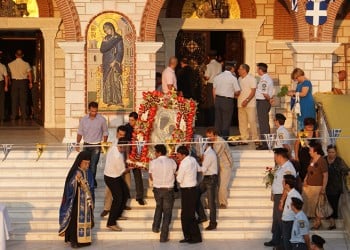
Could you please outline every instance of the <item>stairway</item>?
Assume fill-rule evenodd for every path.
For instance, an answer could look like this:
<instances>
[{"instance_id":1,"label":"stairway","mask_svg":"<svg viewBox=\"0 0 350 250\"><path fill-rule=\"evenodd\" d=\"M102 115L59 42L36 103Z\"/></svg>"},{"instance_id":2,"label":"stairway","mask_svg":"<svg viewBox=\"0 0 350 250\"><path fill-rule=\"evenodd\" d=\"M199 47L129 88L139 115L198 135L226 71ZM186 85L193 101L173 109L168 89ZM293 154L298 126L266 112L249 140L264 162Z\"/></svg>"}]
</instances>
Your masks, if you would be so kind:
<instances>
[{"instance_id":1,"label":"stairway","mask_svg":"<svg viewBox=\"0 0 350 250\"><path fill-rule=\"evenodd\" d=\"M74 160L77 153L73 152L67 160L65 151L44 151L40 160L36 161L37 156L36 151L23 151L19 150L11 152L5 161L0 162L0 202L7 206L13 229L11 240L63 240L58 235L58 212L61 199L66 175ZM270 231L272 211L272 203L270 199L270 189L266 189L263 182L264 171L266 166L273 166L273 153L269 151L241 150L233 148L232 152L234 159L234 166L232 170L232 181L228 209L218 209L218 229L214 231L203 231L203 239L270 239L271 235ZM129 220L117 222L123 230L122 232L113 232L106 228L106 218L100 218L100 213L103 209L104 191L103 173L102 164L104 157L102 155L98 170L97 179L99 186L96 191L95 218L94 238L106 240L111 239L159 239L159 235L151 231L155 203L152 191L149 187L146 192L146 206L141 206L132 198L130 205L132 209L123 213ZM180 200L176 199L173 211L173 220L170 232L170 239L183 239L180 220ZM320 230L316 233L326 238L344 238L343 224L342 220L337 220L337 230L332 231ZM145 187L148 187L148 173L143 174ZM130 195L135 196L133 187ZM202 227L207 227L207 221ZM329 226L325 223L325 227Z\"/></svg>"}]
</instances>

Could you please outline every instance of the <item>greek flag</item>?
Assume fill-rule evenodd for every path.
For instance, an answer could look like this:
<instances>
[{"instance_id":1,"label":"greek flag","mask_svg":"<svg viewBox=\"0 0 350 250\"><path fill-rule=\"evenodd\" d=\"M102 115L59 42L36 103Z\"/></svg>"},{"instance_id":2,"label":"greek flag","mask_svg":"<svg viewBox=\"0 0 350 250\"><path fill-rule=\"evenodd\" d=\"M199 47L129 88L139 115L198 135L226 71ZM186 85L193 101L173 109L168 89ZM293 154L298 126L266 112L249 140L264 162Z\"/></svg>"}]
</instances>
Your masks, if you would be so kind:
<instances>
[{"instance_id":1,"label":"greek flag","mask_svg":"<svg viewBox=\"0 0 350 250\"><path fill-rule=\"evenodd\" d=\"M292 6L292 11L298 12L296 11L298 11L298 0L291 0Z\"/></svg>"}]
</instances>

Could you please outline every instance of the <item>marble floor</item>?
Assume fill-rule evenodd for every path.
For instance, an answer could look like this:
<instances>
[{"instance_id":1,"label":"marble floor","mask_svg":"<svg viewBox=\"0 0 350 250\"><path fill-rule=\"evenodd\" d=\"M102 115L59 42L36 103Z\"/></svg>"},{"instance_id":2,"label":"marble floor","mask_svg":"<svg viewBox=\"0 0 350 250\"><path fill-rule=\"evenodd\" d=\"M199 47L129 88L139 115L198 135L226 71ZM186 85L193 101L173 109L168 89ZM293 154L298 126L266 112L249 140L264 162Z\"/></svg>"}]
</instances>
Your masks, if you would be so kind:
<instances>
[{"instance_id":1,"label":"marble floor","mask_svg":"<svg viewBox=\"0 0 350 250\"><path fill-rule=\"evenodd\" d=\"M160 243L155 240L133 241L120 241L102 240L93 242L92 246L81 248L89 250L133 249L152 250L159 250L163 249L170 250L180 249L203 250L219 249L222 250L229 250L233 249L238 250L267 250L272 248L262 246L264 240L256 239L250 240L205 240L201 243L192 245L185 243L180 243L176 240L171 240L166 243ZM70 245L63 242L63 241L7 241L7 250L52 250L71 249ZM323 246L325 250L345 250L350 249L349 242L345 242L344 239L326 239L327 243Z\"/></svg>"}]
</instances>

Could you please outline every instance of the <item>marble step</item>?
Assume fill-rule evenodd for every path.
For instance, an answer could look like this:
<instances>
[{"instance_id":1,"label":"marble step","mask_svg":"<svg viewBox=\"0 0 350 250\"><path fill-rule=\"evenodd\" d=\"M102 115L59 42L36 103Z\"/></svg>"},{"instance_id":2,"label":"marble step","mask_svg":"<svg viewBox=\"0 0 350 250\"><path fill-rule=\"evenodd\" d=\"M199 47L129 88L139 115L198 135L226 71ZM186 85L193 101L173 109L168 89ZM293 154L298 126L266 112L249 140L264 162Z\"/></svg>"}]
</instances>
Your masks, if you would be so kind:
<instances>
[{"instance_id":1,"label":"marble step","mask_svg":"<svg viewBox=\"0 0 350 250\"><path fill-rule=\"evenodd\" d=\"M14 214L23 213L23 216L29 217L33 215L33 212L40 212L51 213L57 211L59 211L60 205L59 203L47 203L44 207L41 203L39 206L26 203L14 203L2 202L8 207L9 213ZM233 216L237 212L233 210L240 210L245 209L247 214L253 212L257 210L261 211L272 210L272 203L266 204L257 204L249 206L232 202L228 199L228 205L227 209L217 209L217 214L229 214L231 210ZM145 200L146 204L142 206L138 204L136 201L132 201L130 205L131 209L130 211L124 211L133 215L142 213L142 212L155 209L155 204L154 200L150 199L151 200ZM104 205L102 201L95 204L95 212L97 217L104 209ZM181 209L181 203L179 199L175 200L173 209L177 210ZM268 211L268 216L270 216L270 211ZM266 214L259 214L262 215L266 216Z\"/></svg>"},{"instance_id":2,"label":"marble step","mask_svg":"<svg viewBox=\"0 0 350 250\"><path fill-rule=\"evenodd\" d=\"M218 225L218 229L223 230L227 228L246 229L254 228L264 230L268 230L271 226L271 220L263 217L257 217L249 220L243 219L239 217L219 217L217 220ZM58 228L57 220L48 219L44 219L32 220L24 222L20 219L11 219L11 223L13 231L34 230L54 230ZM128 218L128 220L124 220L118 221L118 225L122 228L126 230L133 230L138 229L147 231L152 229L153 217L143 219L141 222L138 218ZM102 219L95 216L95 230L102 230L106 229L106 225L108 216ZM171 229L181 229L181 222L180 218L173 218L171 225ZM337 229L339 230L343 229L343 220L337 220L336 223ZM329 225L327 222L322 222L323 224L320 230L326 230ZM209 221L201 223L204 228L209 225Z\"/></svg>"},{"instance_id":3,"label":"marble step","mask_svg":"<svg viewBox=\"0 0 350 250\"><path fill-rule=\"evenodd\" d=\"M8 198L2 198L1 203L5 204L9 209L14 208L25 208L32 209L50 207L60 207L61 199L50 197L22 198L19 202L17 197L10 197ZM229 208L233 208L239 206L245 205L248 208L253 208L263 206L272 206L272 202L267 198L262 198L257 196L255 197L243 197L233 198L229 197L228 200ZM155 208L155 201L153 197L147 197L145 199L146 205L143 207L150 207ZM104 201L103 197L97 197L95 204L96 209L102 209L104 205ZM133 198L128 201L130 207L135 208L141 207L136 200ZM180 207L180 199L175 199L174 207Z\"/></svg>"},{"instance_id":4,"label":"marble step","mask_svg":"<svg viewBox=\"0 0 350 250\"><path fill-rule=\"evenodd\" d=\"M0 199L3 198L16 197L20 199L28 197L28 198L49 197L55 197L60 200L62 198L63 190L63 185L59 188L32 187L27 186L23 187L10 187L12 188L4 187L0 187ZM242 187L233 187L229 188L229 194L230 198L247 197L254 197L258 196L265 199L270 197L270 189L266 189L263 184L257 183L256 186ZM104 197L105 187L100 187L95 190L96 197ZM145 193L145 197L153 197L153 193L151 188L145 188L144 195ZM132 188L131 193L133 197L134 191Z\"/></svg>"},{"instance_id":5,"label":"marble step","mask_svg":"<svg viewBox=\"0 0 350 250\"><path fill-rule=\"evenodd\" d=\"M202 231L202 236L203 240L210 239L268 239L272 236L269 230L263 230L255 228L250 228L245 230L233 228L226 228L224 229L219 229L211 231ZM93 240L144 240L159 240L159 234L154 233L150 230L126 230L119 232L115 232L108 229L94 230L93 228ZM17 231L11 235L11 240L58 240L62 242L62 247L64 244L64 238L58 236L57 230L31 230L29 231L25 230ZM327 239L334 238L344 238L343 230L339 229L330 231L326 230L310 231L311 234L315 233ZM179 240L183 239L183 234L181 229L171 229L168 237L172 240Z\"/></svg>"},{"instance_id":6,"label":"marble step","mask_svg":"<svg viewBox=\"0 0 350 250\"><path fill-rule=\"evenodd\" d=\"M271 221L265 218L258 220L250 221L237 218L233 220L231 216L227 218L218 218L218 228L222 229L229 228L240 228L244 229L253 227L262 229L267 231L271 225ZM50 219L32 220L25 223L20 220L16 219L11 221L13 231L24 230L53 230L58 228L57 222ZM153 217L143 219L145 220L140 221L139 219L129 218L123 221L118 221L119 226L124 229L138 229L146 231L152 229ZM106 228L106 225L108 216L103 219L95 219L95 230L102 230ZM171 225L171 228L176 229L181 229L181 220L178 218L173 218ZM202 223L203 227L209 226L209 221Z\"/></svg>"},{"instance_id":7,"label":"marble step","mask_svg":"<svg viewBox=\"0 0 350 250\"><path fill-rule=\"evenodd\" d=\"M0 181L0 187L6 187L10 188L15 187L30 187L55 188L60 189L58 188L63 188L65 182L65 178L61 177L60 178L54 177L56 178L42 177L30 177L32 178L24 177L7 177L7 182ZM233 187L238 187L254 186L258 187L259 185L264 186L263 179L264 175L263 174L260 176L244 176L237 178L233 178L231 182ZM148 187L148 180L144 178L144 188ZM97 182L101 184L101 188L103 188L102 181L100 178L97 178Z\"/></svg>"},{"instance_id":8,"label":"marble step","mask_svg":"<svg viewBox=\"0 0 350 250\"><path fill-rule=\"evenodd\" d=\"M29 210L31 209L22 208L10 209L8 210L10 218L36 219L50 219L48 218L54 219L58 217L59 210L55 206L54 208L40 208ZM244 206L240 207L237 207L233 209L222 209L218 210L218 217L222 216L226 217L231 216L241 216L241 218L252 217L259 215L260 216L265 216L267 217L272 215L272 211L271 207L263 207L251 209L248 209ZM141 218L139 219L148 218L152 218L154 214L154 208L147 207L145 208L141 207L137 209L128 210L124 211L124 216L132 218ZM180 218L180 208L174 209L173 214L173 218ZM95 211L95 215L99 216L100 211Z\"/></svg>"}]
</instances>

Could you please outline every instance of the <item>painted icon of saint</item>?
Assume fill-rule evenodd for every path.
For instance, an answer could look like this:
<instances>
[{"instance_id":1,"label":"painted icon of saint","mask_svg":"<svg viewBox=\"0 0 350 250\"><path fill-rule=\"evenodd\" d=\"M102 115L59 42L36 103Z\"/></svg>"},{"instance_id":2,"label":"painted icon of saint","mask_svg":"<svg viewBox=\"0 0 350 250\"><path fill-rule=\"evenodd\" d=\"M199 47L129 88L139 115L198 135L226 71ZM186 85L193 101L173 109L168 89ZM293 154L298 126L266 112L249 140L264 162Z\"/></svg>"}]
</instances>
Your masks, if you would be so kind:
<instances>
[{"instance_id":1,"label":"painted icon of saint","mask_svg":"<svg viewBox=\"0 0 350 250\"><path fill-rule=\"evenodd\" d=\"M114 26L111 22L107 22L103 24L103 29L106 34L101 44L100 51L102 54L103 82L102 90L103 102L109 106L112 105L116 105L123 106L122 97L122 88L123 84L122 79L122 62L124 54L124 47L123 40L122 36L117 33Z\"/></svg>"}]
</instances>

